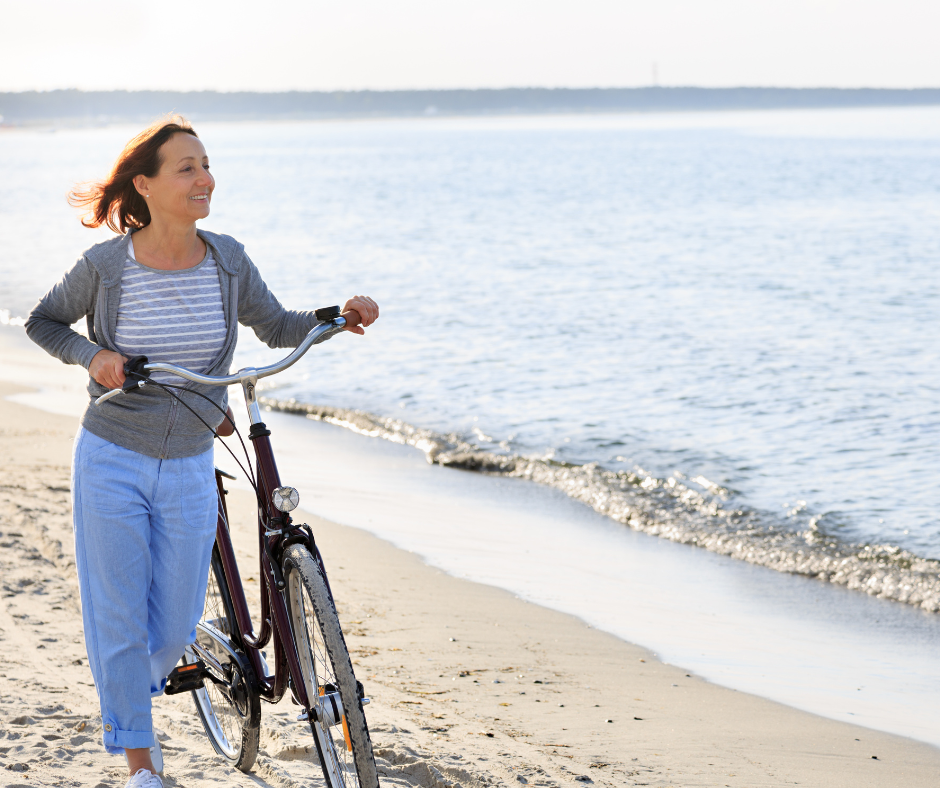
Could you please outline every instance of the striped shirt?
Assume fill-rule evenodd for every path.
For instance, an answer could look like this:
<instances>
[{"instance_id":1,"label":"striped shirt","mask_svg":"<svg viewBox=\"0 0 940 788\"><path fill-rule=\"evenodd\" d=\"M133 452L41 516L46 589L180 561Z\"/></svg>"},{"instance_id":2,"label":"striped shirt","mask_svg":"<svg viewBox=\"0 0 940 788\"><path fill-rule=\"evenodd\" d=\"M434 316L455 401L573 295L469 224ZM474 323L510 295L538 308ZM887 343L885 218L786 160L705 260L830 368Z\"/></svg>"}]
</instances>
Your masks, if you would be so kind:
<instances>
[{"instance_id":1,"label":"striped shirt","mask_svg":"<svg viewBox=\"0 0 940 788\"><path fill-rule=\"evenodd\" d=\"M195 267L178 271L167 271L147 267L136 262L131 240L122 276L115 339L117 348L124 356L144 355L151 361L169 362L197 372L205 372L221 352L227 333L222 305L220 284L216 264L208 247L205 259ZM155 381L179 385L187 382L172 374L156 372L150 377Z\"/></svg>"}]
</instances>

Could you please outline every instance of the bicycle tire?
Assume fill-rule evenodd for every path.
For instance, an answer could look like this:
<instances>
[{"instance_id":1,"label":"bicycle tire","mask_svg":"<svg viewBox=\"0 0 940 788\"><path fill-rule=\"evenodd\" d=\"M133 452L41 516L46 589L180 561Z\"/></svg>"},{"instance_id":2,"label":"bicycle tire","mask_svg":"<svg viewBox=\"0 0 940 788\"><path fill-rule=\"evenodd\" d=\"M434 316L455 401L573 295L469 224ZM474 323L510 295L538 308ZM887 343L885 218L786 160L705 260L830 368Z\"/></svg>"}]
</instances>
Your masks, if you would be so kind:
<instances>
[{"instance_id":1,"label":"bicycle tire","mask_svg":"<svg viewBox=\"0 0 940 788\"><path fill-rule=\"evenodd\" d=\"M372 745L363 708L361 694L335 608L318 564L304 546L295 543L284 552L283 571L286 587L287 604L308 698L322 697L317 718L310 721L326 783L331 788L375 788L379 785ZM341 706L340 721L331 720L326 701L327 696L334 696L339 695ZM332 709L335 717L338 708L334 705Z\"/></svg>"},{"instance_id":2,"label":"bicycle tire","mask_svg":"<svg viewBox=\"0 0 940 788\"><path fill-rule=\"evenodd\" d=\"M260 741L260 701L251 667L240 646L241 639L225 579L224 571L218 547L213 548L203 616L197 627L197 641L213 653L230 673L235 692L228 694L207 678L204 687L191 692L197 711L213 749L233 766L247 773L255 763ZM183 663L196 659L191 651L186 652Z\"/></svg>"}]
</instances>

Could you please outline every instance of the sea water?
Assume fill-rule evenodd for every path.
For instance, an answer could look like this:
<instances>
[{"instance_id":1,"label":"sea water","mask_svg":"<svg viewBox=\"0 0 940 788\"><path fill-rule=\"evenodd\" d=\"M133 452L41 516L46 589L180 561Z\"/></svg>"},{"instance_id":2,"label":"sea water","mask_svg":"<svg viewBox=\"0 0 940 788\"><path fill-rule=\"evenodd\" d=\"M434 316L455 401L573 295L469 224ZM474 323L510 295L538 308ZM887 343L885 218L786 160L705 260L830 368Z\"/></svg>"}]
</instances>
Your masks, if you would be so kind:
<instances>
[{"instance_id":1,"label":"sea water","mask_svg":"<svg viewBox=\"0 0 940 788\"><path fill-rule=\"evenodd\" d=\"M284 304L308 309L366 292L382 304L382 320L365 337L329 342L276 381L269 404L413 446L438 465L483 471L571 497L618 528L640 531L934 612L940 607L938 503L938 283L933 264L940 256L940 108L918 109L199 125L218 183L207 228L237 235ZM108 234L82 229L63 198L72 183L102 175L134 128L16 130L0 134L0 249L0 308L20 318L84 247ZM235 363L264 364L273 354L245 336ZM854 606L847 592L824 597L829 608Z\"/></svg>"}]
</instances>

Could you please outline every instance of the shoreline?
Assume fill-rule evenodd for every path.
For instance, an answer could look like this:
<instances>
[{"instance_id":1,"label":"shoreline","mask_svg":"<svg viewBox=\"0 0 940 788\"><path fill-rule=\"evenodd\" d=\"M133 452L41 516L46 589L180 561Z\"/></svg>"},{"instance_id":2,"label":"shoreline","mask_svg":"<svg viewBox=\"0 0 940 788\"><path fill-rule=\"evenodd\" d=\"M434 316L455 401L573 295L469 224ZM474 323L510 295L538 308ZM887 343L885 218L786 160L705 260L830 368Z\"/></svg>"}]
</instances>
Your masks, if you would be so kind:
<instances>
[{"instance_id":1,"label":"shoreline","mask_svg":"<svg viewBox=\"0 0 940 788\"><path fill-rule=\"evenodd\" d=\"M660 478L636 467L630 471L606 469L597 461L555 463L538 458L481 447L461 438L412 425L399 418L382 416L356 409L311 404L291 398L283 400L263 393L258 402L270 411L290 414L338 426L360 435L409 446L424 453L428 462L452 469L523 480L561 492L624 527L679 544L683 544L797 577L809 578L932 613L940 612L940 560L922 557L894 543L844 541L833 535L817 536L810 518L806 530L778 520L770 513L728 499L728 491L707 480L681 477Z\"/></svg>"},{"instance_id":2,"label":"shoreline","mask_svg":"<svg viewBox=\"0 0 940 788\"><path fill-rule=\"evenodd\" d=\"M795 782L831 786L932 786L940 763L940 750L926 744L824 718L748 694L714 685L683 669L659 662L649 651L591 627L578 618L524 601L510 592L449 575L366 531L310 517L330 573L357 672L374 701L367 711L385 784L421 786L519 784L565 785L588 780L599 785L783 785ZM88 784L119 784L123 762L105 755L96 726L97 705L84 657L71 551L67 464L77 419L43 412L6 398L26 392L26 387L0 383L0 442L4 450L0 512L4 596L0 601L0 635L7 647L0 663L0 766L29 765L21 784L38 784L63 776L51 755L60 746L68 776ZM200 731L188 697L157 699L154 710L167 758L167 785L296 785L319 772L308 736L290 722L295 715L289 703L262 709L262 754L251 778L220 765ZM236 550L249 590L256 536L251 526L233 516ZM2 343L0 358L8 372L25 358L12 358Z\"/></svg>"},{"instance_id":3,"label":"shoreline","mask_svg":"<svg viewBox=\"0 0 940 788\"><path fill-rule=\"evenodd\" d=\"M264 419L274 434L282 476L314 494L316 510L326 518L368 531L454 576L502 588L532 602L567 613L630 643L642 644L670 664L682 666L716 684L753 694L834 719L940 745L940 696L934 679L940 667L940 621L936 615L808 578L778 572L625 528L560 492L518 479L460 472L427 463L421 453L408 447L356 434L338 426L270 411ZM236 474L221 452L216 462Z\"/></svg>"}]
</instances>

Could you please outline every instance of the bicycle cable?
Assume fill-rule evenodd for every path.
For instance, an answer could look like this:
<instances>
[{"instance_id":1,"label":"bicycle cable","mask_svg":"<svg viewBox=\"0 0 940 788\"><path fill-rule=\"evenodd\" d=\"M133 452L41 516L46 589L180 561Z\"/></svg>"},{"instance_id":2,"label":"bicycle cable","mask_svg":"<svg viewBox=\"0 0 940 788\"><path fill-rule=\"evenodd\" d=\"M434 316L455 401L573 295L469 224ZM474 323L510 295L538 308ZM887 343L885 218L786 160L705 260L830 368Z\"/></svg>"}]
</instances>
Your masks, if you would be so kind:
<instances>
[{"instance_id":1,"label":"bicycle cable","mask_svg":"<svg viewBox=\"0 0 940 788\"><path fill-rule=\"evenodd\" d=\"M220 438L217 432L179 396L169 389L176 389L200 396L211 404L228 419L228 414L216 403L200 392L178 385L162 383L142 376L137 373L129 373L146 381L147 383L155 385L165 391L196 417L216 438ZM264 503L254 478L254 471L249 454L239 431L232 420L234 431L241 445L252 473L247 472L241 462L229 446L224 441L220 441L249 481L255 493L259 509L263 511Z\"/></svg>"},{"instance_id":2,"label":"bicycle cable","mask_svg":"<svg viewBox=\"0 0 940 788\"><path fill-rule=\"evenodd\" d=\"M222 410L221 406L205 395L198 391L187 387L174 384L163 383L147 379L151 382L166 389L175 389L194 394L204 399L223 414L224 420L229 420L233 427L233 430L239 441L246 458L246 461L253 477L254 471L249 452L248 452L241 435L234 423L234 418L230 419L227 412ZM207 423L200 418L200 420L213 434L215 438L221 438L217 431L212 429ZM197 414L190 408L190 411L199 418ZM183 404L182 399L176 398ZM245 472L243 466L241 471Z\"/></svg>"}]
</instances>

